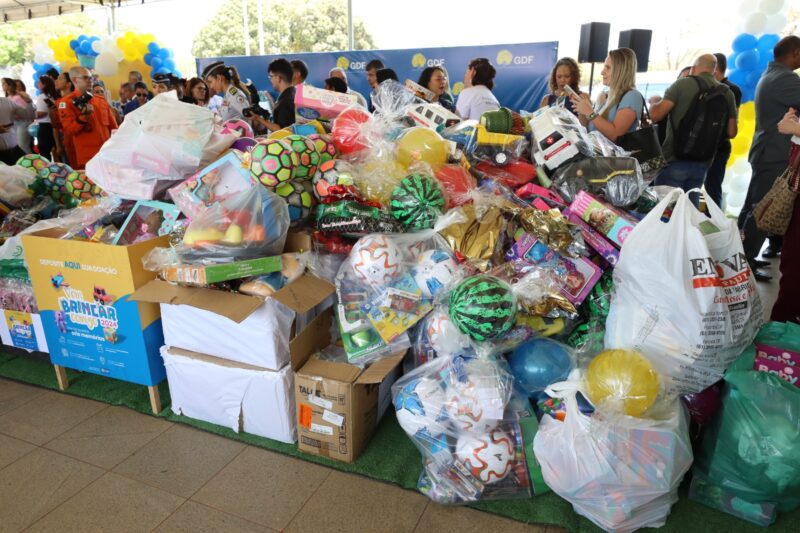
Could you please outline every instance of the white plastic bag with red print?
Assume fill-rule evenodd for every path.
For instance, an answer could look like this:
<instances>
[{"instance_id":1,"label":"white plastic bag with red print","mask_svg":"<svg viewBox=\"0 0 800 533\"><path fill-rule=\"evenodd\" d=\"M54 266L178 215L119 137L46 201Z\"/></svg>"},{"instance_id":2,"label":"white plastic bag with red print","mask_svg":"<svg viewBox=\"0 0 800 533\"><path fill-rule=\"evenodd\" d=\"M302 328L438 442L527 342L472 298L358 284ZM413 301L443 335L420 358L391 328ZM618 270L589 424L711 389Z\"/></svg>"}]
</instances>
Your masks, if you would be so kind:
<instances>
[{"instance_id":1,"label":"white plastic bag with red print","mask_svg":"<svg viewBox=\"0 0 800 533\"><path fill-rule=\"evenodd\" d=\"M753 340L763 321L763 310L752 275L744 255L739 233L735 221L727 218L713 201L706 199L709 217L698 211L691 202L689 194L675 188L636 227L627 238L614 273L615 288L606 325L605 348L633 348L645 354L664 378L666 392L676 394L697 393L719 380L728 366Z\"/></svg>"}]
</instances>

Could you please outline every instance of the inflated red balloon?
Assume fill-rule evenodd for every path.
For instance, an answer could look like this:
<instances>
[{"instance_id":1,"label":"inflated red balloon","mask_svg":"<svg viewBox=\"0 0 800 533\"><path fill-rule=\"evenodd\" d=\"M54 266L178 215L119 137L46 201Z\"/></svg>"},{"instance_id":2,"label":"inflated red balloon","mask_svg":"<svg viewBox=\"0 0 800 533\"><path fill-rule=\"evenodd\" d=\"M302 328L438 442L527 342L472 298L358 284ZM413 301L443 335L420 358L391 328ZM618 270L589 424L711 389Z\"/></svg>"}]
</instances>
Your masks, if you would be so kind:
<instances>
[{"instance_id":1,"label":"inflated red balloon","mask_svg":"<svg viewBox=\"0 0 800 533\"><path fill-rule=\"evenodd\" d=\"M448 200L448 209L470 202L469 192L477 186L475 178L469 172L459 165L452 164L442 166L435 172L435 176L444 189Z\"/></svg>"},{"instance_id":2,"label":"inflated red balloon","mask_svg":"<svg viewBox=\"0 0 800 533\"><path fill-rule=\"evenodd\" d=\"M369 113L358 109L347 109L337 116L333 124L331 137L336 148L340 154L349 154L367 148L365 141L361 133L361 128L363 124L370 120L371 116Z\"/></svg>"},{"instance_id":3,"label":"inflated red balloon","mask_svg":"<svg viewBox=\"0 0 800 533\"><path fill-rule=\"evenodd\" d=\"M705 425L712 420L721 404L721 390L719 384L715 384L698 393L682 396L683 400L687 407L692 420L699 425Z\"/></svg>"}]
</instances>

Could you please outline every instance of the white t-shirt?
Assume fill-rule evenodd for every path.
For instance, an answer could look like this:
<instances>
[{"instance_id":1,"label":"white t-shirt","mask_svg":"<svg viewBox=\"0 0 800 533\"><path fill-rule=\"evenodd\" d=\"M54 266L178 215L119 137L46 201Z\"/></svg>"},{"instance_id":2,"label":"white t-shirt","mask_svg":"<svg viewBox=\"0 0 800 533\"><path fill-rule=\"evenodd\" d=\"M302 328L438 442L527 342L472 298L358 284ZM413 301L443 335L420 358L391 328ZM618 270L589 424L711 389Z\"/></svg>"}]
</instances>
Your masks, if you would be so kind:
<instances>
[{"instance_id":1,"label":"white t-shirt","mask_svg":"<svg viewBox=\"0 0 800 533\"><path fill-rule=\"evenodd\" d=\"M48 107L45 101L48 97L44 94L39 94L36 99L35 105L35 109L37 113L43 112L47 113L44 117L36 119L38 123L51 123L50 116L48 111Z\"/></svg>"},{"instance_id":2,"label":"white t-shirt","mask_svg":"<svg viewBox=\"0 0 800 533\"><path fill-rule=\"evenodd\" d=\"M491 91L485 85L479 85L463 89L459 95L456 105L456 110L459 116L466 120L479 120L482 114L487 111L494 111L500 109L500 104Z\"/></svg>"},{"instance_id":3,"label":"white t-shirt","mask_svg":"<svg viewBox=\"0 0 800 533\"><path fill-rule=\"evenodd\" d=\"M11 149L18 145L18 140L16 131L13 126L16 121L30 120L30 113L29 109L23 108L14 103L10 98L4 97L0 97L0 125L7 126L7 132L0 134L0 151Z\"/></svg>"}]
</instances>

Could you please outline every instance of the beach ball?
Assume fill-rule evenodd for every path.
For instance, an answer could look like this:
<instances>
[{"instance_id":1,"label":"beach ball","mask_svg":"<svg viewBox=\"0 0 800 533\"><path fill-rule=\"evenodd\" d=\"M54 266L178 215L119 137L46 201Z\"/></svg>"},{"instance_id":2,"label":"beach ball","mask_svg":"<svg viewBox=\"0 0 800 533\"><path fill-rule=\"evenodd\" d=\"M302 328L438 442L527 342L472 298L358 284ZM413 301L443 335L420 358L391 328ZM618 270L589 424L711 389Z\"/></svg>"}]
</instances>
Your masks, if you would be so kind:
<instances>
[{"instance_id":1,"label":"beach ball","mask_svg":"<svg viewBox=\"0 0 800 533\"><path fill-rule=\"evenodd\" d=\"M566 379L573 368L573 361L568 348L560 343L544 338L535 338L525 342L516 348L509 357L509 365L516 382L521 388L530 397L543 390L552 384Z\"/></svg>"},{"instance_id":2,"label":"beach ball","mask_svg":"<svg viewBox=\"0 0 800 533\"><path fill-rule=\"evenodd\" d=\"M415 163L424 162L429 164L434 172L447 163L448 153L447 142L437 133L431 129L419 126L406 129L397 140L397 160L399 164L406 168Z\"/></svg>"}]
</instances>

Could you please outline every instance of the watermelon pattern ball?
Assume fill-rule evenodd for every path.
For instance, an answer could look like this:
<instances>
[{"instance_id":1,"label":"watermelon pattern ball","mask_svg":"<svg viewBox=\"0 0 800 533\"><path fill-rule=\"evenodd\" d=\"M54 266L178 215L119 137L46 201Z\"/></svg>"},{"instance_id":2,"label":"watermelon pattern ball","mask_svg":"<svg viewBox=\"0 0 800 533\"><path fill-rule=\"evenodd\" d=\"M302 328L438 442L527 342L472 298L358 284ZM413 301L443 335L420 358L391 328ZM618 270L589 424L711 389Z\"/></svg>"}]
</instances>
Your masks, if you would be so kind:
<instances>
[{"instance_id":1,"label":"watermelon pattern ball","mask_svg":"<svg viewBox=\"0 0 800 533\"><path fill-rule=\"evenodd\" d=\"M298 159L298 163L295 169L294 178L301 180L311 180L314 176L320 163L320 155L314 143L306 137L301 135L293 134L282 139L297 155Z\"/></svg>"},{"instance_id":2,"label":"watermelon pattern ball","mask_svg":"<svg viewBox=\"0 0 800 533\"><path fill-rule=\"evenodd\" d=\"M337 152L335 146L332 141L327 135L319 134L310 134L308 137L314 144L320 156L320 165L337 157Z\"/></svg>"},{"instance_id":3,"label":"watermelon pattern ball","mask_svg":"<svg viewBox=\"0 0 800 533\"><path fill-rule=\"evenodd\" d=\"M266 186L273 188L282 183L287 182L293 178L295 170L298 165L298 156L289 146L281 140L273 139L267 139L253 147L251 151L250 172L253 179Z\"/></svg>"},{"instance_id":4,"label":"watermelon pattern ball","mask_svg":"<svg viewBox=\"0 0 800 533\"><path fill-rule=\"evenodd\" d=\"M310 190L310 185L306 182L291 181L283 183L275 188L275 193L286 201L289 210L290 224L293 227L300 225L307 220L316 202Z\"/></svg>"},{"instance_id":5,"label":"watermelon pattern ball","mask_svg":"<svg viewBox=\"0 0 800 533\"><path fill-rule=\"evenodd\" d=\"M31 169L38 172L39 170L44 168L48 166L51 162L39 154L35 154L27 154L23 156L18 160L17 159L16 165L24 168Z\"/></svg>"},{"instance_id":6,"label":"watermelon pattern ball","mask_svg":"<svg viewBox=\"0 0 800 533\"><path fill-rule=\"evenodd\" d=\"M66 177L66 192L73 197L80 200L85 200L91 198L100 194L101 189L95 184L81 171L73 171Z\"/></svg>"},{"instance_id":7,"label":"watermelon pattern ball","mask_svg":"<svg viewBox=\"0 0 800 533\"><path fill-rule=\"evenodd\" d=\"M433 178L420 174L412 174L405 177L394 190L391 197L390 206L391 215L407 229L412 230L419 230L432 228L437 217L443 212L446 202L439 182Z\"/></svg>"},{"instance_id":8,"label":"watermelon pattern ball","mask_svg":"<svg viewBox=\"0 0 800 533\"><path fill-rule=\"evenodd\" d=\"M498 278L488 275L479 275L465 279L454 289L449 298L449 313L451 321L456 325L459 330L474 340L480 342L497 337L510 330L514 323L517 310L516 302L509 286Z\"/></svg>"}]
</instances>

